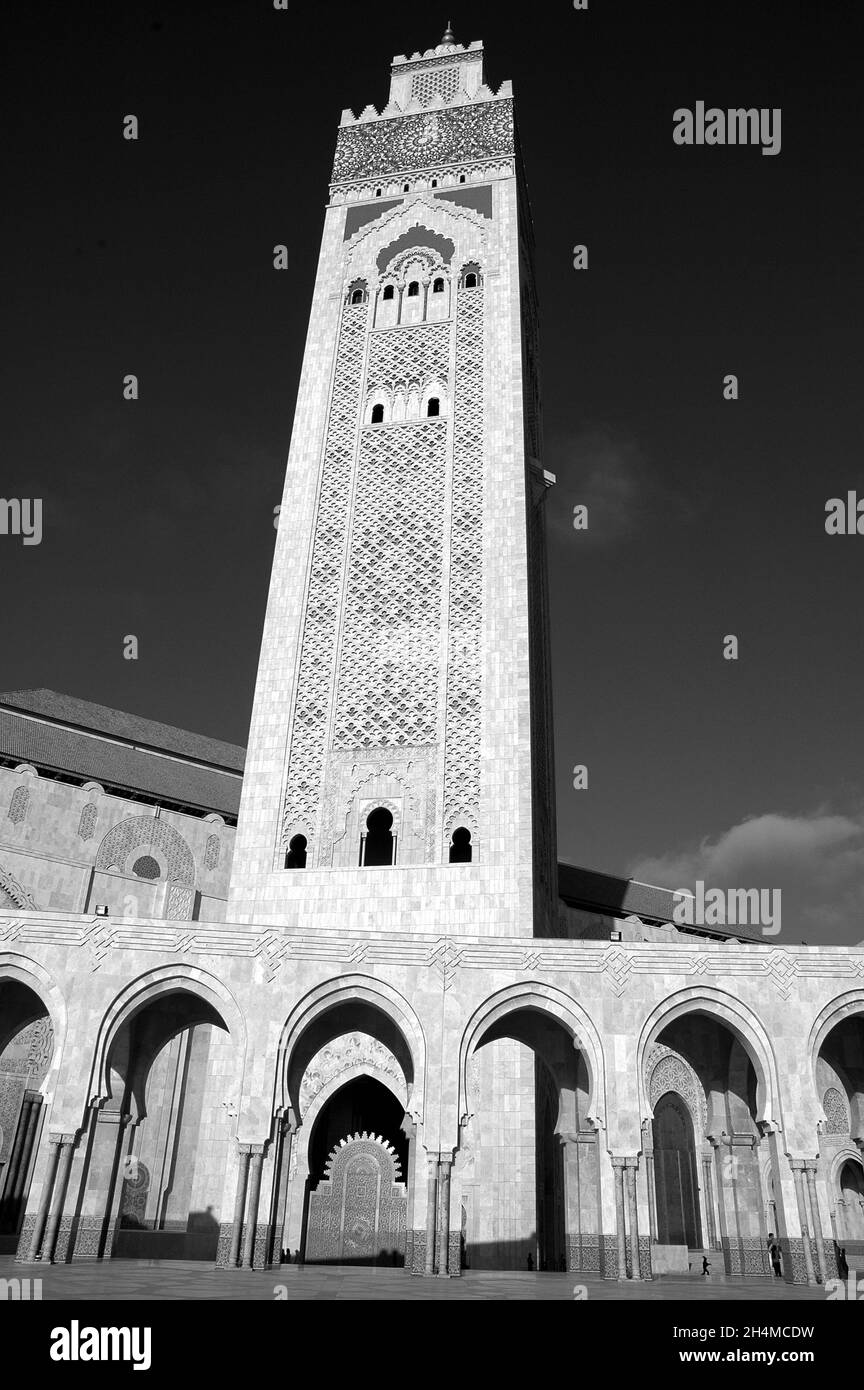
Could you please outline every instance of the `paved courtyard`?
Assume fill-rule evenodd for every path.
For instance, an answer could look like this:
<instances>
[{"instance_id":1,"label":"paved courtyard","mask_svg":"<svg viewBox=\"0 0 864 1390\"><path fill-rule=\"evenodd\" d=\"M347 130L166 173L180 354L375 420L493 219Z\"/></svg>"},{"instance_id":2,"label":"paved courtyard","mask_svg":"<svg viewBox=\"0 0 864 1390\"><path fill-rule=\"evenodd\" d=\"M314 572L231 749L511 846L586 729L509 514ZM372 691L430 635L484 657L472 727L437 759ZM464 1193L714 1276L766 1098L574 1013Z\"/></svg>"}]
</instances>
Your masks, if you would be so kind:
<instances>
[{"instance_id":1,"label":"paved courtyard","mask_svg":"<svg viewBox=\"0 0 864 1390\"><path fill-rule=\"evenodd\" d=\"M573 1301L575 1289L585 1288L588 1300L672 1301L769 1300L773 1302L825 1300L824 1290L774 1281L719 1277L664 1278L642 1283L620 1283L574 1274L552 1274L468 1271L459 1279L430 1279L408 1276L402 1270L383 1268L288 1266L266 1272L218 1270L202 1263L116 1260L99 1264L88 1262L60 1266L16 1265L11 1258L0 1259L0 1278L42 1278L42 1300L273 1300L278 1297L287 1300L468 1300Z\"/></svg>"}]
</instances>

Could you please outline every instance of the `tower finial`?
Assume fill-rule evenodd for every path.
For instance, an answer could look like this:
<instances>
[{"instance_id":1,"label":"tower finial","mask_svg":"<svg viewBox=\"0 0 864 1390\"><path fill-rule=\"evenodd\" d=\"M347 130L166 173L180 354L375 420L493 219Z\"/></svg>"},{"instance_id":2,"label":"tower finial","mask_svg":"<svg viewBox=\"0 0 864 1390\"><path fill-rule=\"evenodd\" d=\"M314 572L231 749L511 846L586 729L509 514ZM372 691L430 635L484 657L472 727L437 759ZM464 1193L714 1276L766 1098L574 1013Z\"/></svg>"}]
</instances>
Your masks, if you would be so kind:
<instances>
[{"instance_id":1,"label":"tower finial","mask_svg":"<svg viewBox=\"0 0 864 1390\"><path fill-rule=\"evenodd\" d=\"M456 43L454 34L452 28L452 22L448 19L447 29L441 41L441 46L455 46Z\"/></svg>"}]
</instances>

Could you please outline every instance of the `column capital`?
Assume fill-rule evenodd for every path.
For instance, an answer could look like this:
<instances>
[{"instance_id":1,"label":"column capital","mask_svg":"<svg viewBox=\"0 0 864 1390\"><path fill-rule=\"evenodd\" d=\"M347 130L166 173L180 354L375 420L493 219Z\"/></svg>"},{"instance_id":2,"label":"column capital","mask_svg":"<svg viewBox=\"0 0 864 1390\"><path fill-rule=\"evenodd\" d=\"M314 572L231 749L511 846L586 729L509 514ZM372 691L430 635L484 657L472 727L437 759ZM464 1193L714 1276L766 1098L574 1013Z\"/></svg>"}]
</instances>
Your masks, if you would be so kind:
<instances>
[{"instance_id":1,"label":"column capital","mask_svg":"<svg viewBox=\"0 0 864 1390\"><path fill-rule=\"evenodd\" d=\"M64 1145L70 1145L74 1146L77 1142L79 1131L71 1133L51 1132L49 1135L49 1144Z\"/></svg>"},{"instance_id":2,"label":"column capital","mask_svg":"<svg viewBox=\"0 0 864 1390\"><path fill-rule=\"evenodd\" d=\"M610 1161L613 1168L614 1169L623 1171L627 1162L626 1156L615 1156L610 1154Z\"/></svg>"},{"instance_id":3,"label":"column capital","mask_svg":"<svg viewBox=\"0 0 864 1390\"><path fill-rule=\"evenodd\" d=\"M640 1155L635 1155L633 1156L627 1156L624 1161L627 1169L638 1170L640 1159Z\"/></svg>"},{"instance_id":4,"label":"column capital","mask_svg":"<svg viewBox=\"0 0 864 1390\"><path fill-rule=\"evenodd\" d=\"M805 1172L809 1175L811 1174L815 1176L818 1170L819 1162L818 1158L811 1159L805 1159L804 1162Z\"/></svg>"},{"instance_id":5,"label":"column capital","mask_svg":"<svg viewBox=\"0 0 864 1390\"><path fill-rule=\"evenodd\" d=\"M804 1173L805 1171L808 1160L804 1158L794 1158L789 1155L789 1165L793 1173Z\"/></svg>"}]
</instances>

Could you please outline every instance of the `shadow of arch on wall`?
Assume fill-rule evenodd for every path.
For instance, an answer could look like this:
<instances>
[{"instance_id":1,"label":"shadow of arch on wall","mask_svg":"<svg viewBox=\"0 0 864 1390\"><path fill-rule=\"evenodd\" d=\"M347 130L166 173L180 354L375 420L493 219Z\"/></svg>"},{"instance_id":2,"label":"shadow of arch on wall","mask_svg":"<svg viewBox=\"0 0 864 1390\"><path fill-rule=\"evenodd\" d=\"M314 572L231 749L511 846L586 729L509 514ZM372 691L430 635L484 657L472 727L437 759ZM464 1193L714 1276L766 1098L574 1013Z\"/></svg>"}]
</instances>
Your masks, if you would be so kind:
<instances>
[{"instance_id":1,"label":"shadow of arch on wall","mask_svg":"<svg viewBox=\"0 0 864 1390\"><path fill-rule=\"evenodd\" d=\"M653 1106L645 1088L645 1066L648 1052L669 1025L687 1015L705 1015L726 1027L743 1048L753 1067L756 1078L756 1124L783 1129L776 1061L772 1044L764 1025L755 1013L733 996L718 989L702 987L682 990L670 996L655 1007L644 1022L637 1045L637 1080L639 1089L640 1111L643 1120L653 1118Z\"/></svg>"},{"instance_id":2,"label":"shadow of arch on wall","mask_svg":"<svg viewBox=\"0 0 864 1390\"><path fill-rule=\"evenodd\" d=\"M584 1057L589 1081L587 1122L602 1129L605 1123L605 1092L606 1088L604 1055L599 1033L589 1015L579 1003L563 991L539 981L527 981L506 988L489 997L477 1008L466 1026L460 1045L459 1064L459 1110L460 1122L472 1113L472 1101L468 1069L469 1059L492 1031L497 1036L504 1036L497 1030L512 1015L521 1012L535 1013L557 1022L572 1039L574 1047Z\"/></svg>"},{"instance_id":3,"label":"shadow of arch on wall","mask_svg":"<svg viewBox=\"0 0 864 1390\"><path fill-rule=\"evenodd\" d=\"M283 1028L278 1047L274 1102L274 1116L292 1115L297 1122L303 1118L300 1090L305 1071L314 1056L333 1039L354 1031L366 1034L376 1039L396 1057L405 1076L407 1091L406 1108L418 1122L423 1118L426 1080L426 1044L423 1029L417 1014L407 1000L392 987L369 976L355 974L335 978L309 991L292 1010Z\"/></svg>"}]
</instances>

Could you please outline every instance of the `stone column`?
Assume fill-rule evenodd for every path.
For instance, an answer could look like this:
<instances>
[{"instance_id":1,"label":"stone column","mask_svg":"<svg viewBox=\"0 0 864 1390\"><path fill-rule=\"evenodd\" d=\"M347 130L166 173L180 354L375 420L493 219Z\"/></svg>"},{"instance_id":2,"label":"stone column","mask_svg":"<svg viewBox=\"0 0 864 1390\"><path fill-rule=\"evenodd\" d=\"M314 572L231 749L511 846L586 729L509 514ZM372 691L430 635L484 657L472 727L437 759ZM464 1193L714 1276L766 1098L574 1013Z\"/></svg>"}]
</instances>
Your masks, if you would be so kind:
<instances>
[{"instance_id":1,"label":"stone column","mask_svg":"<svg viewBox=\"0 0 864 1390\"><path fill-rule=\"evenodd\" d=\"M251 1180L249 1192L249 1202L246 1221L246 1231L242 1264L243 1268L253 1269L257 1228L257 1221L260 1198L264 1153L263 1146L254 1150L251 1155Z\"/></svg>"},{"instance_id":2,"label":"stone column","mask_svg":"<svg viewBox=\"0 0 864 1390\"><path fill-rule=\"evenodd\" d=\"M39 1260L55 1182L61 1149L61 1136L50 1136L49 1141L51 1152L49 1157L48 1166L43 1186L27 1258L34 1262Z\"/></svg>"},{"instance_id":3,"label":"stone column","mask_svg":"<svg viewBox=\"0 0 864 1390\"><path fill-rule=\"evenodd\" d=\"M248 1146L240 1146L239 1153L238 1173L231 1241L228 1262L229 1267L236 1267L239 1262L243 1223L246 1200L246 1192L250 1155L250 1150Z\"/></svg>"},{"instance_id":4,"label":"stone column","mask_svg":"<svg viewBox=\"0 0 864 1390\"><path fill-rule=\"evenodd\" d=\"M805 1162L806 1182L810 1200L812 1227L816 1245L820 1275L823 1286L829 1278L816 1185L816 1177L818 1162L814 1160Z\"/></svg>"},{"instance_id":5,"label":"stone column","mask_svg":"<svg viewBox=\"0 0 864 1390\"><path fill-rule=\"evenodd\" d=\"M804 1159L790 1159L790 1166L793 1174L803 1249L804 1261L808 1285L816 1285L817 1281L815 1274L810 1246L804 1187Z\"/></svg>"},{"instance_id":6,"label":"stone column","mask_svg":"<svg viewBox=\"0 0 864 1390\"><path fill-rule=\"evenodd\" d=\"M436 1220L438 1197L438 1154L428 1156L427 1197L425 1264L424 1273L427 1277L435 1274L435 1260Z\"/></svg>"},{"instance_id":7,"label":"stone column","mask_svg":"<svg viewBox=\"0 0 864 1390\"><path fill-rule=\"evenodd\" d=\"M649 1235L652 1243L657 1241L656 1200L654 1163L653 1148L644 1152L646 1168L646 1176L648 1199L649 1223Z\"/></svg>"},{"instance_id":8,"label":"stone column","mask_svg":"<svg viewBox=\"0 0 864 1390\"><path fill-rule=\"evenodd\" d=\"M580 1185L578 1143L576 1134L563 1134L558 1136L562 1151L562 1162L564 1182L564 1215L565 1265L567 1270L582 1267L581 1240Z\"/></svg>"},{"instance_id":9,"label":"stone column","mask_svg":"<svg viewBox=\"0 0 864 1390\"><path fill-rule=\"evenodd\" d=\"M438 1227L436 1235L437 1257L437 1277L449 1277L450 1194L450 1182L452 1157L441 1157L439 1172L439 1204Z\"/></svg>"},{"instance_id":10,"label":"stone column","mask_svg":"<svg viewBox=\"0 0 864 1390\"><path fill-rule=\"evenodd\" d=\"M410 1273L413 1268L414 1259L413 1253L414 1212L416 1193L415 1175L416 1141L417 1128L411 1117L406 1113L400 1127L408 1142L408 1153L405 1172L405 1181L407 1185L405 1270Z\"/></svg>"},{"instance_id":11,"label":"stone column","mask_svg":"<svg viewBox=\"0 0 864 1390\"><path fill-rule=\"evenodd\" d=\"M58 1142L59 1158L55 1188L55 1199L45 1233L42 1254L43 1262L52 1263L57 1241L75 1145L75 1135L61 1135Z\"/></svg>"},{"instance_id":12,"label":"stone column","mask_svg":"<svg viewBox=\"0 0 864 1390\"><path fill-rule=\"evenodd\" d=\"M297 1126L293 1118L283 1120L282 1125L280 1163L277 1197L277 1217L273 1235L274 1241L278 1241L278 1259L277 1263L281 1263L282 1250L285 1246L288 1222L287 1202L291 1160L294 1137Z\"/></svg>"},{"instance_id":13,"label":"stone column","mask_svg":"<svg viewBox=\"0 0 864 1390\"><path fill-rule=\"evenodd\" d=\"M626 1160L622 1157L611 1157L611 1163L614 1171L616 1210L616 1214L619 1280L627 1280L625 1210L624 1189L624 1171Z\"/></svg>"},{"instance_id":14,"label":"stone column","mask_svg":"<svg viewBox=\"0 0 864 1390\"><path fill-rule=\"evenodd\" d=\"M632 1276L634 1280L640 1280L642 1276L639 1243L637 1193L636 1184L636 1177L638 1166L638 1156L626 1158L626 1180L629 1222L631 1245L631 1258Z\"/></svg>"},{"instance_id":15,"label":"stone column","mask_svg":"<svg viewBox=\"0 0 864 1390\"><path fill-rule=\"evenodd\" d=\"M37 1124L41 1113L42 1097L38 1092L25 1091L20 1123L22 1127L20 1143L16 1145L14 1155L15 1167L7 1173L7 1185L3 1201L16 1207L26 1194L26 1181L30 1165Z\"/></svg>"},{"instance_id":16,"label":"stone column","mask_svg":"<svg viewBox=\"0 0 864 1390\"><path fill-rule=\"evenodd\" d=\"M710 1250L716 1250L720 1248L717 1230L713 1187L712 1158L703 1154L702 1157L705 1206L708 1216L709 1228L707 1235Z\"/></svg>"}]
</instances>

